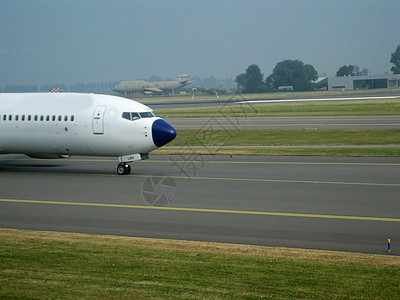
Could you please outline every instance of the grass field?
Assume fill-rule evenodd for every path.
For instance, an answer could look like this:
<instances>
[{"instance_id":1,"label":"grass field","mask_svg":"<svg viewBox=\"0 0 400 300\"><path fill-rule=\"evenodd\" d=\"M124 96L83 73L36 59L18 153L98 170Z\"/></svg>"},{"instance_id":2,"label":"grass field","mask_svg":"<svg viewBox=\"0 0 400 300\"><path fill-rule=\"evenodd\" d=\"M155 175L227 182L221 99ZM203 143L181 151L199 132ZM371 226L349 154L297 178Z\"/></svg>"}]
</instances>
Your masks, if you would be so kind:
<instances>
[{"instance_id":1,"label":"grass field","mask_svg":"<svg viewBox=\"0 0 400 300\"><path fill-rule=\"evenodd\" d=\"M0 299L7 299L197 299L379 299L400 299L400 257L386 255L372 255L336 252L233 245L227 244L193 242L92 235L26 231L0 229Z\"/></svg>"},{"instance_id":2,"label":"grass field","mask_svg":"<svg viewBox=\"0 0 400 300\"><path fill-rule=\"evenodd\" d=\"M188 151L183 146L190 147L191 151L199 154L246 155L293 155L336 156L400 156L400 148L382 148L377 146L386 145L400 145L400 136L398 130L321 130L317 131L293 130L219 130L211 131L179 130L177 138L168 146L175 146L174 148L166 147L154 152L161 154L181 154ZM334 116L341 115L345 116L394 115L400 114L400 98L399 99L343 101L303 103L286 103L255 105L245 105L197 108L160 109L156 111L161 117L224 117L233 116L237 117L274 116ZM290 148L268 149L253 148L239 149L232 146L305 146L297 149ZM352 145L370 145L364 149L348 147ZM206 146L224 146L219 148L211 148ZM328 146L347 146L332 148ZM317 148L308 146L322 146ZM374 144L378 147L370 147Z\"/></svg>"},{"instance_id":3,"label":"grass field","mask_svg":"<svg viewBox=\"0 0 400 300\"><path fill-rule=\"evenodd\" d=\"M285 155L352 156L400 156L400 147L384 148L379 146L400 146L400 130L215 130L211 131L193 130L179 130L176 139L167 146L154 152L160 154L181 154L190 151L200 154L225 155ZM279 146L278 148L268 148L268 146ZM291 146L302 146L299 148L291 148Z\"/></svg>"},{"instance_id":4,"label":"grass field","mask_svg":"<svg viewBox=\"0 0 400 300\"><path fill-rule=\"evenodd\" d=\"M180 146L184 145L197 146L288 146L317 145L400 145L400 130L274 130L262 130L256 129L252 130L246 129L244 130L215 130L202 132L202 130L180 130L175 140L168 145L173 146Z\"/></svg>"},{"instance_id":5,"label":"grass field","mask_svg":"<svg viewBox=\"0 0 400 300\"><path fill-rule=\"evenodd\" d=\"M164 147L153 152L153 154L166 155L180 155L186 157L191 157L194 155L224 155L229 156L233 155L262 156L331 156L354 157L400 157L400 148L369 148L341 147L337 148L321 147L315 148L311 147L291 148L284 147L272 148L237 148L228 146L223 148L195 147Z\"/></svg>"}]
</instances>

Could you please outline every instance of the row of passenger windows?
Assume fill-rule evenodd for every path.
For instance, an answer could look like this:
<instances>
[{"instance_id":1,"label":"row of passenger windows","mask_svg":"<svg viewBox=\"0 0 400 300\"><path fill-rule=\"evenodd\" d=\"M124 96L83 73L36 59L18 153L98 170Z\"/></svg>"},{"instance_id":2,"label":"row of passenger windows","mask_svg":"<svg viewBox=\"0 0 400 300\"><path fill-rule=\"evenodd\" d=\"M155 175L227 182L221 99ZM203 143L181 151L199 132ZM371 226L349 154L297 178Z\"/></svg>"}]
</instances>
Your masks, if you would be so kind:
<instances>
[{"instance_id":1,"label":"row of passenger windows","mask_svg":"<svg viewBox=\"0 0 400 300\"><path fill-rule=\"evenodd\" d=\"M152 111L148 111L150 112L123 112L122 117L123 118L128 120L132 120L133 121L142 118L146 118L157 117L155 113Z\"/></svg>"},{"instance_id":2,"label":"row of passenger windows","mask_svg":"<svg viewBox=\"0 0 400 300\"><path fill-rule=\"evenodd\" d=\"M65 122L69 121L73 122L75 118L74 114L69 116L67 115L63 115L65 116L60 115L56 116L57 115L8 115L4 114L1 120L6 121L57 121L65 121Z\"/></svg>"}]
</instances>

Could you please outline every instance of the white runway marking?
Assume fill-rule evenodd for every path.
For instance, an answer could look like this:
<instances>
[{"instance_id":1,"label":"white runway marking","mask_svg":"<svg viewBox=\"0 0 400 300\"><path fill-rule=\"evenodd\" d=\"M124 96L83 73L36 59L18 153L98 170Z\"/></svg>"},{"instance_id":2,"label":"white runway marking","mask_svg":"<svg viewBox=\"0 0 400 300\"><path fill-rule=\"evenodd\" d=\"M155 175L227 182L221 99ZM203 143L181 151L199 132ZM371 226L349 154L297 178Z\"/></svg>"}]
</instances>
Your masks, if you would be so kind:
<instances>
[{"instance_id":1,"label":"white runway marking","mask_svg":"<svg viewBox=\"0 0 400 300\"><path fill-rule=\"evenodd\" d=\"M241 101L235 103L239 104L247 104L245 103L252 104L267 103L298 102L304 102L325 101L337 101L364 100L370 100L391 99L396 99L400 98L399 94L398 96L385 96L363 97L356 97L348 98L350 97L329 98L316 98L294 99L290 99L284 100L286 99L276 100L257 100Z\"/></svg>"}]
</instances>

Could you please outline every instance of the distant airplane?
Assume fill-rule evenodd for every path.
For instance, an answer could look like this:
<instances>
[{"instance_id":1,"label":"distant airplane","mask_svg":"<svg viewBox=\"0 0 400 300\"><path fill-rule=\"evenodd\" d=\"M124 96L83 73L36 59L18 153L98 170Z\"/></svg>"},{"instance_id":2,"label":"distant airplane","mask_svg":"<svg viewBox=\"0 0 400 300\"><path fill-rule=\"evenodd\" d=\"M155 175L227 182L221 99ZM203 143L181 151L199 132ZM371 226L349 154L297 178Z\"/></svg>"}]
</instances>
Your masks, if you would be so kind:
<instances>
[{"instance_id":1,"label":"distant airplane","mask_svg":"<svg viewBox=\"0 0 400 300\"><path fill-rule=\"evenodd\" d=\"M0 93L0 154L25 154L30 157L47 159L60 158L66 158L72 155L118 157L117 174L122 175L130 174L131 168L129 162L148 158L148 153L166 144L174 139L176 135L175 129L164 120L156 116L152 109L138 102L115 96L74 93L30 93L12 94Z\"/></svg>"},{"instance_id":2,"label":"distant airplane","mask_svg":"<svg viewBox=\"0 0 400 300\"><path fill-rule=\"evenodd\" d=\"M163 92L169 92L173 93L176 90L182 87L190 84L196 82L189 79L189 74L182 74L177 76L177 80L173 81L168 81L150 82L142 80L130 81L123 81L113 87L113 91L120 93L125 95L125 97L130 94L137 92L143 93L147 95L160 94Z\"/></svg>"}]
</instances>

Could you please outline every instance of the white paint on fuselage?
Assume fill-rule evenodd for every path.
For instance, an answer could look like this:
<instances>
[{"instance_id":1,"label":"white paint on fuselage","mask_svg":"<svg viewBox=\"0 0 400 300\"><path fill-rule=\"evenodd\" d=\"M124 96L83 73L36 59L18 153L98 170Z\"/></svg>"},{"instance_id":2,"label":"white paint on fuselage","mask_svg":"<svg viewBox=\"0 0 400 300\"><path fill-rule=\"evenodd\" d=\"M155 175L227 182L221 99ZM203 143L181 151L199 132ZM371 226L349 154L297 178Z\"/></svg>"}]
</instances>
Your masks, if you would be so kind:
<instances>
[{"instance_id":1,"label":"white paint on fuselage","mask_svg":"<svg viewBox=\"0 0 400 300\"><path fill-rule=\"evenodd\" d=\"M0 153L47 154L74 155L117 156L139 153L147 153L158 148L153 144L151 125L158 117L144 118L132 121L121 118L123 112L148 112L152 109L135 101L119 97L104 95L69 93L27 93L25 94L0 94ZM102 117L103 127L103 133L94 133L93 122L95 109L99 106L106 106ZM38 121L33 119L38 115ZM27 121L29 115L31 120ZM60 115L62 120L58 121ZM43 120L39 119L43 116Z\"/></svg>"}]
</instances>

